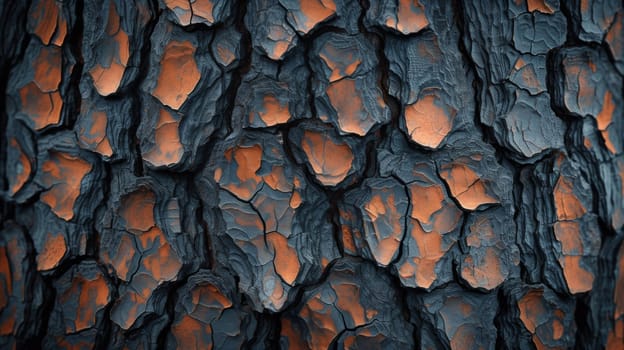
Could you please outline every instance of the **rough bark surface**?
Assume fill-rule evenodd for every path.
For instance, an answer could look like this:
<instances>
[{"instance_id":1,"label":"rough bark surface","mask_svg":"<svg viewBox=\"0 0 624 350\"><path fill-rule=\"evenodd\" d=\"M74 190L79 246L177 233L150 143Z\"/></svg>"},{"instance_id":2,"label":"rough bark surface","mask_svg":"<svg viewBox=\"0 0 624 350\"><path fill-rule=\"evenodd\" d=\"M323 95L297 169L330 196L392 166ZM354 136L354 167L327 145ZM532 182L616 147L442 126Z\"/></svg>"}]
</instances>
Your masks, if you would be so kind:
<instances>
[{"instance_id":1,"label":"rough bark surface","mask_svg":"<svg viewBox=\"0 0 624 350\"><path fill-rule=\"evenodd\" d=\"M10 0L0 2L0 223L0 348L143 349L571 349L624 349L624 3L620 0L231 0Z\"/></svg>"}]
</instances>

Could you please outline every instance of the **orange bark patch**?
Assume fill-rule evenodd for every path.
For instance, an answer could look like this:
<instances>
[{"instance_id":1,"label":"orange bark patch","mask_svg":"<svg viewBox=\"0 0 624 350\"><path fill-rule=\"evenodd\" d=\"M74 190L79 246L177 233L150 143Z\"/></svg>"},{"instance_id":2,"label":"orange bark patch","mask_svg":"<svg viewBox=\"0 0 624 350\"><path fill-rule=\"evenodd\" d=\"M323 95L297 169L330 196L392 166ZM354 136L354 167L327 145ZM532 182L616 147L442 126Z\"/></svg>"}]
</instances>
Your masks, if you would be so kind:
<instances>
[{"instance_id":1,"label":"orange bark patch","mask_svg":"<svg viewBox=\"0 0 624 350\"><path fill-rule=\"evenodd\" d=\"M275 270L286 283L292 285L296 279L299 273L300 265L296 249L288 245L288 241L284 236L277 232L272 232L266 235L267 242L273 247L275 256L274 260Z\"/></svg>"},{"instance_id":2,"label":"orange bark patch","mask_svg":"<svg viewBox=\"0 0 624 350\"><path fill-rule=\"evenodd\" d=\"M37 3L37 5L32 7L29 13L29 25L33 26L32 31L42 42L45 45L52 44L60 47L63 43L67 32L67 24L65 19L60 11L59 4L54 0L42 0Z\"/></svg>"},{"instance_id":3,"label":"orange bark patch","mask_svg":"<svg viewBox=\"0 0 624 350\"><path fill-rule=\"evenodd\" d=\"M202 285L197 288L193 289L192 294L192 298L194 306L197 307L193 311L193 313L204 311L203 309L204 307L213 309L223 310L228 308L232 306L232 301L224 295L221 292L218 288L211 284L205 284L207 285Z\"/></svg>"},{"instance_id":4,"label":"orange bark patch","mask_svg":"<svg viewBox=\"0 0 624 350\"><path fill-rule=\"evenodd\" d=\"M520 311L520 319L528 331L534 334L538 326L542 324L544 320L548 317L546 313L547 312L546 307L544 304L543 295L543 291L539 290L532 290L522 297L518 302L518 307Z\"/></svg>"},{"instance_id":5,"label":"orange bark patch","mask_svg":"<svg viewBox=\"0 0 624 350\"><path fill-rule=\"evenodd\" d=\"M100 95L107 96L113 93L117 92L125 71L129 58L129 41L128 36L123 30L120 25L120 18L113 0L110 3L106 33L109 37L104 39L100 45L107 47L112 53L105 56L108 60L104 62L100 62L93 67L89 72L94 82L94 85Z\"/></svg>"},{"instance_id":6,"label":"orange bark patch","mask_svg":"<svg viewBox=\"0 0 624 350\"><path fill-rule=\"evenodd\" d=\"M332 71L329 80L331 83L347 76L351 76L361 64L361 60L354 58L354 50L350 47L344 48L336 47L329 41L323 48L319 55L326 65Z\"/></svg>"},{"instance_id":7,"label":"orange bark patch","mask_svg":"<svg viewBox=\"0 0 624 350\"><path fill-rule=\"evenodd\" d=\"M367 319L364 308L361 304L360 297L360 286L345 282L343 283L332 283L332 288L336 294L336 299L335 306L344 314L349 315L351 323L347 318L346 323L347 328L354 328L362 325L366 323Z\"/></svg>"},{"instance_id":8,"label":"orange bark patch","mask_svg":"<svg viewBox=\"0 0 624 350\"><path fill-rule=\"evenodd\" d=\"M179 121L175 119L169 112L161 108L159 117L154 134L155 145L150 150L143 154L143 157L146 161L155 166L170 166L178 163L181 159L184 152L184 148L180 141L179 134Z\"/></svg>"},{"instance_id":9,"label":"orange bark patch","mask_svg":"<svg viewBox=\"0 0 624 350\"><path fill-rule=\"evenodd\" d=\"M572 221L560 221L555 223L553 227L556 238L561 244L562 248L562 253L565 255L581 255L583 252L583 245L581 237L580 226L578 222Z\"/></svg>"},{"instance_id":10,"label":"orange bark patch","mask_svg":"<svg viewBox=\"0 0 624 350\"><path fill-rule=\"evenodd\" d=\"M297 35L291 31L287 31L284 27L273 25L270 31L267 36L267 39L271 42L267 45L262 45L270 59L275 60L279 60L283 58L283 57L290 47L293 39Z\"/></svg>"},{"instance_id":11,"label":"orange bark patch","mask_svg":"<svg viewBox=\"0 0 624 350\"><path fill-rule=\"evenodd\" d=\"M437 95L433 94L429 94L419 99L416 103L406 106L405 111L405 121L407 130L412 141L424 146L431 148L437 148L445 137L446 137L452 128L452 123L456 114L456 110L449 106L442 103Z\"/></svg>"},{"instance_id":12,"label":"orange bark patch","mask_svg":"<svg viewBox=\"0 0 624 350\"><path fill-rule=\"evenodd\" d=\"M581 256L569 255L565 255L559 259L559 262L562 267L567 286L572 294L583 293L591 290L593 285L594 275L588 270L581 266Z\"/></svg>"},{"instance_id":13,"label":"orange bark patch","mask_svg":"<svg viewBox=\"0 0 624 350\"><path fill-rule=\"evenodd\" d=\"M137 234L147 231L155 225L154 212L155 201L156 199L155 195L152 191L142 188L129 194L122 199L120 209L120 214L125 222L125 226L128 231Z\"/></svg>"},{"instance_id":14,"label":"orange bark patch","mask_svg":"<svg viewBox=\"0 0 624 350\"><path fill-rule=\"evenodd\" d=\"M65 255L67 250L67 243L63 234L57 233L59 234L48 234L44 244L43 248L37 255L37 270L42 271L49 270L57 267L60 262Z\"/></svg>"},{"instance_id":15,"label":"orange bark patch","mask_svg":"<svg viewBox=\"0 0 624 350\"><path fill-rule=\"evenodd\" d=\"M374 235L373 240L369 239L368 243L372 253L379 264L386 266L396 257L403 235L403 230L401 226L402 218L402 213L398 212L395 202L395 198L394 193L381 193L373 195L371 199L364 206L364 214L367 215L373 227L373 231L368 235Z\"/></svg>"},{"instance_id":16,"label":"orange bark patch","mask_svg":"<svg viewBox=\"0 0 624 350\"><path fill-rule=\"evenodd\" d=\"M259 111L257 112L259 116L267 127L285 123L291 118L287 102L283 104L275 97L271 95L266 95L263 100L264 104L263 107L264 111ZM249 120L253 119L254 112L252 111L249 116Z\"/></svg>"},{"instance_id":17,"label":"orange bark patch","mask_svg":"<svg viewBox=\"0 0 624 350\"><path fill-rule=\"evenodd\" d=\"M38 131L48 126L58 124L61 119L61 111L63 104L60 93L58 92L44 93L32 82L19 89L20 98L22 103L22 111L31 119L34 130Z\"/></svg>"},{"instance_id":18,"label":"orange bark patch","mask_svg":"<svg viewBox=\"0 0 624 350\"><path fill-rule=\"evenodd\" d=\"M396 24L394 19L388 19L385 24L405 34L409 34L416 33L428 26L429 22L425 14L424 6L417 0L399 0L396 19Z\"/></svg>"},{"instance_id":19,"label":"orange bark patch","mask_svg":"<svg viewBox=\"0 0 624 350\"><path fill-rule=\"evenodd\" d=\"M547 1L543 0L527 0L527 7L529 12L539 11L539 12L547 14L552 14L554 13L554 9L550 7L551 6L545 2Z\"/></svg>"},{"instance_id":20,"label":"orange bark patch","mask_svg":"<svg viewBox=\"0 0 624 350\"><path fill-rule=\"evenodd\" d=\"M205 324L201 322L189 315L184 315L180 320L174 323L171 327L171 331L178 349L206 349L210 350L213 348L212 337L212 328L210 324Z\"/></svg>"},{"instance_id":21,"label":"orange bark patch","mask_svg":"<svg viewBox=\"0 0 624 350\"><path fill-rule=\"evenodd\" d=\"M45 93L56 91L61 81L62 54L61 49L53 46L48 47L42 47L33 65L34 73L34 81L41 91Z\"/></svg>"},{"instance_id":22,"label":"orange bark patch","mask_svg":"<svg viewBox=\"0 0 624 350\"><path fill-rule=\"evenodd\" d=\"M177 275L182 265L182 263L170 244L167 242L165 237L161 230L156 227L152 229L156 231L158 235L158 242L159 246L149 254L145 255L142 260L142 266L157 282L174 280Z\"/></svg>"},{"instance_id":23,"label":"orange bark patch","mask_svg":"<svg viewBox=\"0 0 624 350\"><path fill-rule=\"evenodd\" d=\"M110 290L103 276L99 274L95 279L87 279L81 276L76 276L72 279L73 283L72 287L61 296L61 300L65 303L70 303L78 300L78 305L75 311L76 313L73 317L74 323L66 326L66 332L71 333L78 332L85 329L93 327L96 323L96 313L104 308L110 300ZM72 315L67 315L71 320Z\"/></svg>"},{"instance_id":24,"label":"orange bark patch","mask_svg":"<svg viewBox=\"0 0 624 350\"><path fill-rule=\"evenodd\" d=\"M399 267L399 275L404 279L414 279L416 286L423 288L429 288L435 281L437 277L435 270L436 265L450 247L446 246L443 242L441 233L435 232L425 232L417 221L412 224L411 237L415 242L418 249L418 255L412 257Z\"/></svg>"},{"instance_id":25,"label":"orange bark patch","mask_svg":"<svg viewBox=\"0 0 624 350\"><path fill-rule=\"evenodd\" d=\"M615 146L612 141L611 136L608 129L612 122L612 120L616 107L614 102L610 91L607 91L605 94L603 99L601 112L596 116L597 127L601 132L602 137L608 150L613 154L617 154L619 150Z\"/></svg>"},{"instance_id":26,"label":"orange bark patch","mask_svg":"<svg viewBox=\"0 0 624 350\"><path fill-rule=\"evenodd\" d=\"M44 186L49 187L47 191L43 192L40 198L42 202L49 206L54 213L59 217L67 221L71 220L74 216L74 204L81 192L81 183L86 174L90 172L92 167L90 163L79 158L65 153L55 152L50 152L48 159L42 164L43 176L42 182Z\"/></svg>"},{"instance_id":27,"label":"orange bark patch","mask_svg":"<svg viewBox=\"0 0 624 350\"><path fill-rule=\"evenodd\" d=\"M32 171L32 167L29 159L23 151L21 147L15 138L10 138L9 144L11 147L16 148L19 154L19 160L17 164L15 164L16 172L15 170L16 176L14 177L9 176L8 178L10 195L15 195L24 185L28 180L30 176Z\"/></svg>"},{"instance_id":28,"label":"orange bark patch","mask_svg":"<svg viewBox=\"0 0 624 350\"><path fill-rule=\"evenodd\" d=\"M134 241L126 234L122 234L119 244L113 252L115 254L112 258L105 251L103 258L106 262L111 264L113 267L117 276L122 280L129 281L134 270L130 271L134 255L138 253Z\"/></svg>"},{"instance_id":29,"label":"orange bark patch","mask_svg":"<svg viewBox=\"0 0 624 350\"><path fill-rule=\"evenodd\" d=\"M80 143L86 146L90 150L94 151L104 156L108 157L112 156L113 153L111 145L107 136L107 130L108 118L105 112L99 111L94 111L83 117L89 120L83 125L90 125L88 130L81 126L79 133Z\"/></svg>"},{"instance_id":30,"label":"orange bark patch","mask_svg":"<svg viewBox=\"0 0 624 350\"><path fill-rule=\"evenodd\" d=\"M326 20L335 14L336 6L333 0L298 0L298 8L290 11L290 14L294 20L296 30L305 34L309 33L317 24Z\"/></svg>"},{"instance_id":31,"label":"orange bark patch","mask_svg":"<svg viewBox=\"0 0 624 350\"><path fill-rule=\"evenodd\" d=\"M317 179L326 186L335 186L346 178L353 162L354 156L350 147L345 143L335 143L330 136L325 133L305 130L301 146L304 151Z\"/></svg>"},{"instance_id":32,"label":"orange bark patch","mask_svg":"<svg viewBox=\"0 0 624 350\"><path fill-rule=\"evenodd\" d=\"M466 238L466 243L470 250L469 255L463 257L461 273L462 278L473 288L482 288L488 290L492 290L498 286L507 278L508 270L501 260L501 242L498 234L494 230L489 220L484 217L479 217L470 227L470 232Z\"/></svg>"},{"instance_id":33,"label":"orange bark patch","mask_svg":"<svg viewBox=\"0 0 624 350\"><path fill-rule=\"evenodd\" d=\"M332 305L326 304L321 298L320 292L313 296L304 306L299 313L300 318L307 320L309 325L311 325L309 345L310 344L319 349L328 349L333 339L343 327L334 323L332 316L332 312L336 308Z\"/></svg>"},{"instance_id":34,"label":"orange bark patch","mask_svg":"<svg viewBox=\"0 0 624 350\"><path fill-rule=\"evenodd\" d=\"M190 41L171 41L166 45L160 64L160 73L158 77L157 84L151 94L166 105L177 111L187 99L189 94L192 92L199 81L201 76L194 58L194 54L196 49Z\"/></svg>"},{"instance_id":35,"label":"orange bark patch","mask_svg":"<svg viewBox=\"0 0 624 350\"><path fill-rule=\"evenodd\" d=\"M227 66L231 64L236 58L235 54L227 47L225 46L221 43L217 43L217 54L220 61L224 66Z\"/></svg>"},{"instance_id":36,"label":"orange bark patch","mask_svg":"<svg viewBox=\"0 0 624 350\"><path fill-rule=\"evenodd\" d=\"M360 95L356 88L356 82L352 79L343 79L338 81L331 83L326 90L328 96L331 104L336 111L339 127L343 132L355 134L361 136L365 136L375 123L372 117L364 110L364 106Z\"/></svg>"},{"instance_id":37,"label":"orange bark patch","mask_svg":"<svg viewBox=\"0 0 624 350\"><path fill-rule=\"evenodd\" d=\"M444 207L445 195L442 186L434 184L427 186L420 185L416 183L412 183L407 187L410 193L410 197L415 204L411 205L411 217L417 220L424 225L430 225L434 221L432 215ZM418 205L414 202L418 201Z\"/></svg>"},{"instance_id":38,"label":"orange bark patch","mask_svg":"<svg viewBox=\"0 0 624 350\"><path fill-rule=\"evenodd\" d=\"M221 185L242 200L246 201L250 200L257 190L258 186L263 179L255 173L260 169L262 158L262 148L258 145L254 145L249 147L244 147L238 146L234 148L228 149L225 153L226 160L230 160L233 157L236 164L236 176L238 179L238 184L233 182L223 183ZM216 177L215 180L219 181Z\"/></svg>"},{"instance_id":39,"label":"orange bark patch","mask_svg":"<svg viewBox=\"0 0 624 350\"><path fill-rule=\"evenodd\" d=\"M474 210L481 205L499 203L499 200L487 193L486 186L484 182L477 173L466 165L459 163L454 163L442 166L441 176L448 185L452 194L463 208L469 210Z\"/></svg>"},{"instance_id":40,"label":"orange bark patch","mask_svg":"<svg viewBox=\"0 0 624 350\"><path fill-rule=\"evenodd\" d=\"M492 247L486 247L482 256L473 254L465 257L462 264L461 275L464 280L473 288L483 288L487 290L492 290L501 284L506 279L506 274L502 272L501 265L501 260L499 256L500 252Z\"/></svg>"},{"instance_id":41,"label":"orange bark patch","mask_svg":"<svg viewBox=\"0 0 624 350\"><path fill-rule=\"evenodd\" d=\"M560 175L555 186L553 194L557 216L557 220L573 220L579 218L584 215L587 211L586 209L579 199L574 193L573 189L573 185L570 180Z\"/></svg>"},{"instance_id":42,"label":"orange bark patch","mask_svg":"<svg viewBox=\"0 0 624 350\"><path fill-rule=\"evenodd\" d=\"M206 22L210 24L214 23L213 10L214 6L212 0L197 0L193 1L185 0L165 0L165 5L175 13L181 25L185 26L194 23ZM203 19L199 21L195 19L196 17Z\"/></svg>"}]
</instances>

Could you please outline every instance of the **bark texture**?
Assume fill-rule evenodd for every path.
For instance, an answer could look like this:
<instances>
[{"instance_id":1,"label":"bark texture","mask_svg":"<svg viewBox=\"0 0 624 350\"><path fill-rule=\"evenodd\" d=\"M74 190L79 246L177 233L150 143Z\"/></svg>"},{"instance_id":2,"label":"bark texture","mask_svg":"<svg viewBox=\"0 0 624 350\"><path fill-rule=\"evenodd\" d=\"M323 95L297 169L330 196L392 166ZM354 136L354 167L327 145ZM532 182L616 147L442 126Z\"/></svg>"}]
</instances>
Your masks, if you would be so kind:
<instances>
[{"instance_id":1,"label":"bark texture","mask_svg":"<svg viewBox=\"0 0 624 350\"><path fill-rule=\"evenodd\" d=\"M0 348L143 349L601 349L624 349L624 4L621 0L231 0L26 0L0 2L0 191Z\"/></svg>"}]
</instances>

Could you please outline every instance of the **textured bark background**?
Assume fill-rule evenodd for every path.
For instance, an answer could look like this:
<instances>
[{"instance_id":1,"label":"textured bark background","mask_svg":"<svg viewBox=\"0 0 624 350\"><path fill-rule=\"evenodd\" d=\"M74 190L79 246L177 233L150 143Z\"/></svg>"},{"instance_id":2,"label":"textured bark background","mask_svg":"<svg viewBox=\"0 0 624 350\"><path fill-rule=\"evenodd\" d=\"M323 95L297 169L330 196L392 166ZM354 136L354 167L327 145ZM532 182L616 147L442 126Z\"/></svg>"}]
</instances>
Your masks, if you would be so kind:
<instances>
[{"instance_id":1,"label":"textured bark background","mask_svg":"<svg viewBox=\"0 0 624 350\"><path fill-rule=\"evenodd\" d=\"M299 349L518 349L624 349L624 28L624 6L621 0L442 0L251 0L247 1L173 0L6 0L0 2L0 114L0 186L2 190L0 246L0 348L188 349L283 348Z\"/></svg>"}]
</instances>

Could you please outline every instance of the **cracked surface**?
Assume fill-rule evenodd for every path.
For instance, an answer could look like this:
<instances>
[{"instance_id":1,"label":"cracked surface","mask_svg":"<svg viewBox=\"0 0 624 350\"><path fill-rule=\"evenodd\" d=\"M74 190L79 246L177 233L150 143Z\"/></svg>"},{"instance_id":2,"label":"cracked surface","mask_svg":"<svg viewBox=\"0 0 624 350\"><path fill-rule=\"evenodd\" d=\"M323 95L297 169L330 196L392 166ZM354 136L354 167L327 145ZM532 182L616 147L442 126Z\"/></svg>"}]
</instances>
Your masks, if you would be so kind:
<instances>
[{"instance_id":1,"label":"cracked surface","mask_svg":"<svg viewBox=\"0 0 624 350\"><path fill-rule=\"evenodd\" d=\"M624 84L623 5L619 0L392 1L306 0L33 0L0 2L0 203L0 348L159 349L174 348L207 349L620 349L624 348Z\"/></svg>"}]
</instances>

